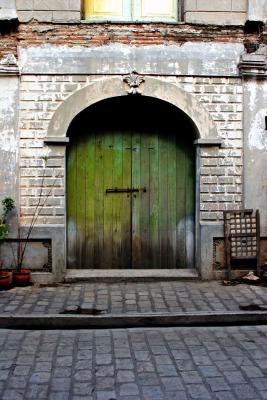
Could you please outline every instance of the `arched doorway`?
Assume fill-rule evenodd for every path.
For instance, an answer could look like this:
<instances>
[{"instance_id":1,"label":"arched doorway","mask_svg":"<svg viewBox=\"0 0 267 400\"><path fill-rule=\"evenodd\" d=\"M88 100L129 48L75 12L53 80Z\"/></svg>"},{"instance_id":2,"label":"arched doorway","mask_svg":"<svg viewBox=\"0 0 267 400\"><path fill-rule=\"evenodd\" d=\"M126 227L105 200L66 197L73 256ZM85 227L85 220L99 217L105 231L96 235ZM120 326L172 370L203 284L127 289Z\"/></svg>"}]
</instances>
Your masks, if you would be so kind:
<instances>
[{"instance_id":1,"label":"arched doorway","mask_svg":"<svg viewBox=\"0 0 267 400\"><path fill-rule=\"evenodd\" d=\"M194 267L194 248L195 174L193 141L196 137L195 128L191 120L175 106L161 100L143 96L128 96L103 100L87 108L76 116L69 127L68 134L70 141L67 153L67 267L72 268L145 268L177 268Z\"/></svg>"}]
</instances>

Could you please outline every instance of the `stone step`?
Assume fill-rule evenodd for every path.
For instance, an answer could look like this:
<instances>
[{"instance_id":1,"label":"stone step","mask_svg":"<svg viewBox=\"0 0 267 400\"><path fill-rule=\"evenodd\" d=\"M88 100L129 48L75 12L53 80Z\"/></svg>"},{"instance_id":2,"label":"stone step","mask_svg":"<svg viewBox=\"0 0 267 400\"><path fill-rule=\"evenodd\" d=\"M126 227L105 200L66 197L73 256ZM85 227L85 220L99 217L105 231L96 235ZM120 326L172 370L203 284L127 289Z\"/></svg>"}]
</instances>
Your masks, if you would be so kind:
<instances>
[{"instance_id":1,"label":"stone step","mask_svg":"<svg viewBox=\"0 0 267 400\"><path fill-rule=\"evenodd\" d=\"M120 328L160 327L194 326L212 326L227 325L256 324L258 325L267 323L267 312L258 311L248 312L236 311L238 312L221 312L216 311L212 312L174 313L146 313L118 314L100 315L96 316L92 315L86 315L38 314L25 315L17 314L4 315L0 313L0 329L89 329L104 328L109 329Z\"/></svg>"},{"instance_id":2,"label":"stone step","mask_svg":"<svg viewBox=\"0 0 267 400\"><path fill-rule=\"evenodd\" d=\"M127 282L162 281L185 280L198 280L199 276L196 269L188 268L182 269L67 269L64 281L68 283L79 282L113 282L111 283L120 282Z\"/></svg>"}]
</instances>

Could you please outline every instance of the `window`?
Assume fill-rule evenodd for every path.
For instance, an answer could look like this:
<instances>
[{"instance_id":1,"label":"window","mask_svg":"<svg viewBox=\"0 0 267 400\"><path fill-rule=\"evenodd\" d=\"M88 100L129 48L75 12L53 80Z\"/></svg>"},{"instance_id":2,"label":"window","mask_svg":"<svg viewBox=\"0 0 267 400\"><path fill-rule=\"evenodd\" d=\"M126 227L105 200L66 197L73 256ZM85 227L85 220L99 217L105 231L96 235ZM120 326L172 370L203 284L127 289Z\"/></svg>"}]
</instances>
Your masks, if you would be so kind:
<instances>
[{"instance_id":1,"label":"window","mask_svg":"<svg viewBox=\"0 0 267 400\"><path fill-rule=\"evenodd\" d=\"M85 19L92 20L128 21L151 21L174 22L178 20L178 8L177 4L178 0L84 0L84 11Z\"/></svg>"}]
</instances>

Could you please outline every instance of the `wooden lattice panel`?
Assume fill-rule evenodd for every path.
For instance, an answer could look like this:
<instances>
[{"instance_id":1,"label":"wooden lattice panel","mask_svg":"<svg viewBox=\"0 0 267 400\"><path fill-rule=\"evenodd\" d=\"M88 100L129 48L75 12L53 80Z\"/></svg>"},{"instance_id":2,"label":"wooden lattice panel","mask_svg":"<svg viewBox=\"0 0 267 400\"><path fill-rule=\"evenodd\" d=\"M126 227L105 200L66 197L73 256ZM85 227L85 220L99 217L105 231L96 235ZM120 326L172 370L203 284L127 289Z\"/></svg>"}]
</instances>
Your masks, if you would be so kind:
<instances>
[{"instance_id":1,"label":"wooden lattice panel","mask_svg":"<svg viewBox=\"0 0 267 400\"><path fill-rule=\"evenodd\" d=\"M231 260L253 259L257 260L257 270L259 273L259 213L258 209L254 214L252 210L241 210L237 211L224 211L224 222L226 247L226 257L229 274L230 276Z\"/></svg>"},{"instance_id":2,"label":"wooden lattice panel","mask_svg":"<svg viewBox=\"0 0 267 400\"><path fill-rule=\"evenodd\" d=\"M256 228L256 217L249 213L236 213L231 215L228 222L229 226L229 230L231 247L231 258L235 257L239 258L246 257L256 257L257 253Z\"/></svg>"}]
</instances>

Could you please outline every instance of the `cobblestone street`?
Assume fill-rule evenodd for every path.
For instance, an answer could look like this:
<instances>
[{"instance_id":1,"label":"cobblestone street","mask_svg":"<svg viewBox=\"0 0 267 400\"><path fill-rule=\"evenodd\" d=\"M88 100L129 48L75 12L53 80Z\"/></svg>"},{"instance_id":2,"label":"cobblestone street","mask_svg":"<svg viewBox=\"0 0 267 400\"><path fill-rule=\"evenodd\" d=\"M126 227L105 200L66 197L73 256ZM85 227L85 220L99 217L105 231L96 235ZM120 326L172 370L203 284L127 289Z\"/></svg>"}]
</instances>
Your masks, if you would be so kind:
<instances>
[{"instance_id":1,"label":"cobblestone street","mask_svg":"<svg viewBox=\"0 0 267 400\"><path fill-rule=\"evenodd\" d=\"M112 314L138 312L136 313L157 312L169 313L175 312L234 311L239 311L239 305L254 303L267 306L266 287L246 285L230 286L222 286L220 282L177 282L123 283L108 284L102 283L89 283L64 285L57 287L46 287L40 288L36 287L14 288L6 292L1 292L0 305L0 314L11 313L29 314L33 313L48 314L57 314L70 306L80 306L86 308L95 307Z\"/></svg>"},{"instance_id":2,"label":"cobblestone street","mask_svg":"<svg viewBox=\"0 0 267 400\"><path fill-rule=\"evenodd\" d=\"M58 400L129 400L140 399L145 400L174 399L181 400L190 399L207 400L211 399L222 400L245 399L252 400L267 399L267 326L245 326L241 327L181 328L110 330L21 331L0 330L1 353L0 358L1 400L39 399Z\"/></svg>"}]
</instances>

